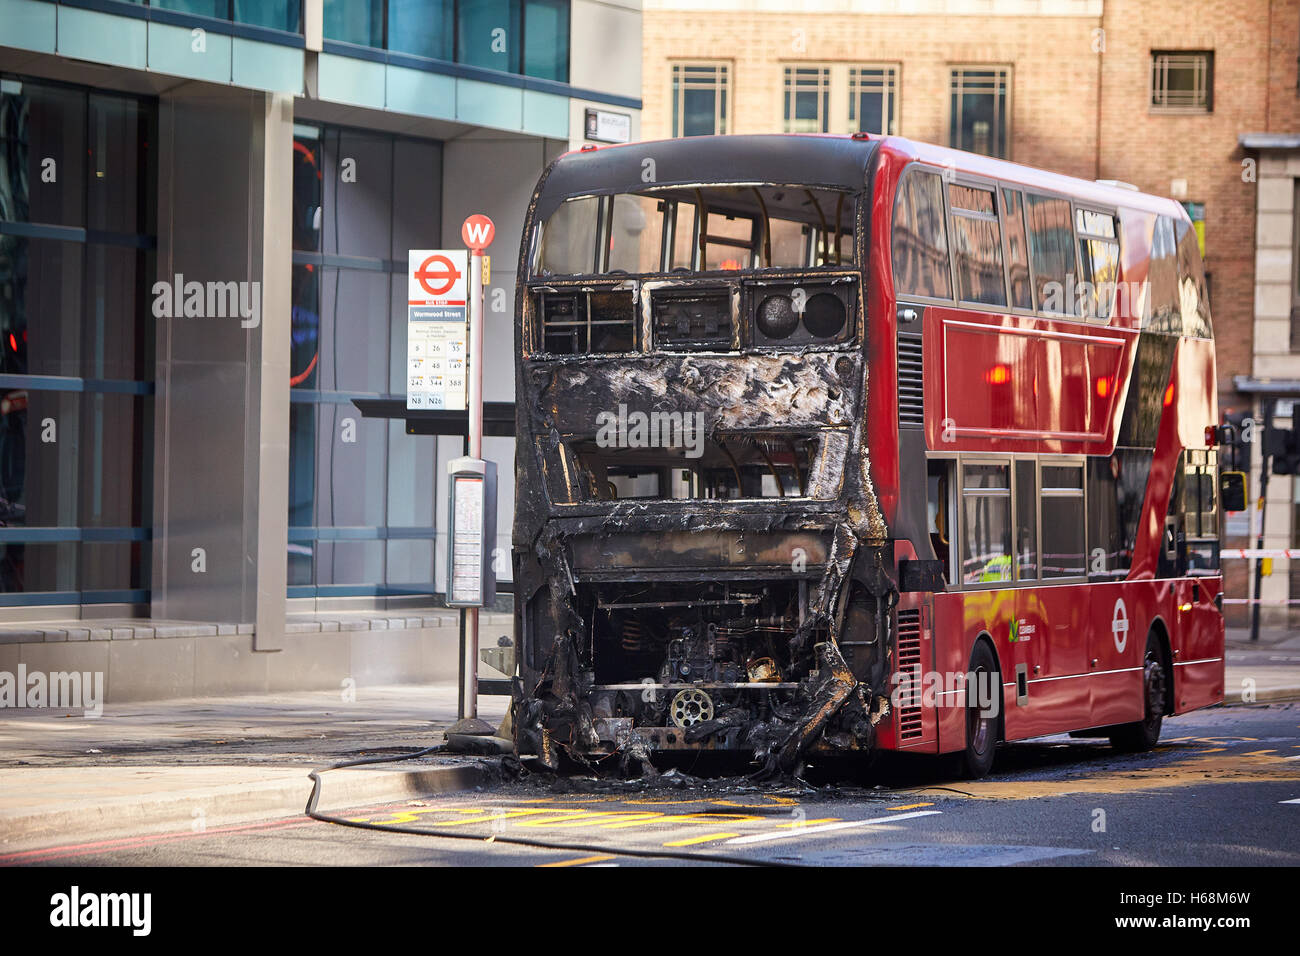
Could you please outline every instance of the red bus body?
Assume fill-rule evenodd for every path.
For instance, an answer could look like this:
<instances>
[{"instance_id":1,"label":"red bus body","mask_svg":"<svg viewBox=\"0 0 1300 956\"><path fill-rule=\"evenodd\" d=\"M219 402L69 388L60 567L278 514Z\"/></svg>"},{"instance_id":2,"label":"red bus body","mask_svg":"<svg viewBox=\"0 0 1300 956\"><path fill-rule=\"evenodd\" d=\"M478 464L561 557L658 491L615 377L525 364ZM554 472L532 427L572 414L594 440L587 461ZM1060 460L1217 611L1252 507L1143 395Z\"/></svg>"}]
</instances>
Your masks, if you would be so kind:
<instances>
[{"instance_id":1,"label":"red bus body","mask_svg":"<svg viewBox=\"0 0 1300 956\"><path fill-rule=\"evenodd\" d=\"M1172 666L1171 714L1182 713L1221 702L1224 694L1224 626L1220 575L1161 577L1156 559L1181 451L1207 448L1204 429L1218 422L1213 341L1181 337L1161 402L1163 411L1130 571L1123 581L904 595L898 607L918 609L921 664L936 673L965 671L973 643L982 636L992 641L1003 678L1004 740L1014 740L1139 721L1143 716L1142 665L1146 634L1154 627L1163 632ZM926 448L976 452L1056 452L1105 457L1113 451L1137 347L1139 318L1121 313L1105 324L1075 320L1052 321L1012 313L964 308L957 304L924 310ZM881 144L874 188L869 270L879 280L869 284L870 312L881 320L868 325L869 351L877 356L868 388L871 408L897 408L898 364L888 361L899 329L891 263L891 215L900 174L911 163L927 164L956 177L977 176L1003 185L1033 187L1119 211L1121 221L1134 212L1187 219L1180 204L1115 186L1092 183L953 150L888 137ZM960 709L919 707L915 732L902 733L904 713L896 711L877 743L882 748L941 753L962 750L965 730ZM895 523L897 503L906 495L906 477L899 472L897 415L868 416L874 475L888 523ZM1140 282L1146 278L1151 249L1139 233L1126 233L1119 282ZM1051 388L1025 389L1043 369L1043 343L1060 342ZM1012 620L1028 621L1044 639L1013 643L1009 640ZM1118 643L1112 627L1116 598L1126 602L1128 640ZM1003 365L1020 390L991 388L984 372ZM966 425L948 444L942 440L943 420L957 414ZM1022 664L1029 670L1027 699L1017 705L1016 670ZM1098 379L1117 383L1101 396L1095 384Z\"/></svg>"},{"instance_id":2,"label":"red bus body","mask_svg":"<svg viewBox=\"0 0 1300 956\"><path fill-rule=\"evenodd\" d=\"M1166 675L1159 713L1178 714L1222 701L1224 692L1224 627L1217 557L1216 464L1206 427L1217 425L1214 354L1200 260L1184 209L1174 201L899 138L734 136L585 150L560 158L540 183L526 222L517 313L516 629L522 654L514 718L521 752L544 752L557 743L574 757L628 749L629 727L647 749L747 749L760 717L699 742L631 715L626 683L601 683L600 649L619 635L593 633L610 596L582 598L627 568L626 580L682 589L689 583L759 577L756 540L791 549L834 526L835 513L795 524L771 500L751 506L710 499L695 502L696 524L670 501L562 501L557 449L576 449L591 429L572 391L598 404L624 394L692 402L680 385L682 368L702 381L739 369L757 406L774 388L746 365L743 328L733 348L715 346L689 355L655 347L654 283L687 285L695 277L670 271L671 233L657 268L597 277L542 275L538 265L542 221L574 197L640 189L672 181L681 207L700 184L793 183L789 170L827 151L829 170L857 148L863 157L841 184L859 197L856 278L861 313L857 344L865 372L859 419L868 509L886 532L870 542L889 590L887 686L867 689L877 697L903 686L889 706L869 707L872 731L849 731L809 717L793 755L846 747L949 753L968 747L970 708L954 705L952 685L924 686L928 675L967 675L981 643L993 652L1000 703L997 737L1006 740L1136 725L1148 717L1151 661ZM1095 270L1115 256L1106 278L1133 292L1097 316L1044 313L1044 288L1035 288L1028 308L1011 307L1013 255L1015 206L1066 209L1070 261ZM578 289L631 289L640 330L625 354L552 354L541 297ZM911 175L940 177L949 295L918 295L896 286L898 192ZM959 215L968 236L997 224L998 268L1006 301L999 305L962 302L957 263L977 256L954 238ZM1063 558L1078 573L1060 580L1045 542L1041 502L1058 499L1051 508L1084 508L1083 549ZM1004 530L1026 548L986 546L983 566L961 557L958 531L998 532L1002 525L978 516L1004 512L1031 527ZM754 275L711 270L697 223L700 286L744 286ZM948 200L963 189L986 190L995 211L954 212ZM1157 329L1152 296L1172 280L1182 300ZM841 642L844 601L831 592L822 640ZM759 266L772 230L765 205L747 253ZM628 672L619 679L677 692L688 684ZM672 381L672 388L619 378L618 364ZM711 566L682 541L693 536L728 557ZM831 666L795 668L810 700L825 688L810 681ZM1188 520L1183 490L1194 486L1211 498ZM1078 477L1080 490L1045 488L1048 472ZM985 468L993 490L966 488L967 469ZM833 544L818 567L838 586ZM1174 279L1169 237L1177 233L1181 272ZM720 155L736 156L736 169L685 165L717 162ZM634 529L647 532L646 545L623 547ZM831 231L822 213L822 268ZM780 571L771 560L762 572L769 587ZM771 174L762 163L765 150L780 156ZM617 739L599 728L624 720ZM1024 217L1026 239L1043 221ZM762 505L767 519L739 520ZM789 361L818 359L810 348ZM838 211L832 242L841 242Z\"/></svg>"}]
</instances>

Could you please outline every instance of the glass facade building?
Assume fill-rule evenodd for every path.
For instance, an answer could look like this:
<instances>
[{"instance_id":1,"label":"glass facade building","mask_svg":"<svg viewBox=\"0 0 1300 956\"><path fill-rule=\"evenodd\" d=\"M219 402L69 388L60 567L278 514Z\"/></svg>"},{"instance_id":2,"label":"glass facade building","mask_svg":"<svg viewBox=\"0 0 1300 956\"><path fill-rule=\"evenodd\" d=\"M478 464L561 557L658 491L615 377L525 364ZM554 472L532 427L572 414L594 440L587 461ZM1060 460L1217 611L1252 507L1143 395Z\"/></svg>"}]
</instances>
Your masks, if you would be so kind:
<instances>
[{"instance_id":1,"label":"glass facade building","mask_svg":"<svg viewBox=\"0 0 1300 956\"><path fill-rule=\"evenodd\" d=\"M88 603L142 600L149 586L150 486L152 452L153 334L148 295L154 253L156 106L154 101L0 75L0 605Z\"/></svg>"},{"instance_id":2,"label":"glass facade building","mask_svg":"<svg viewBox=\"0 0 1300 956\"><path fill-rule=\"evenodd\" d=\"M448 61L485 69L568 83L570 8L569 0L324 0L324 36L326 40L427 59Z\"/></svg>"},{"instance_id":3,"label":"glass facade building","mask_svg":"<svg viewBox=\"0 0 1300 956\"><path fill-rule=\"evenodd\" d=\"M448 462L464 454L464 418L406 414L409 250L461 247L460 225L469 214L487 214L497 226L485 307L484 399L510 407L514 396L513 304L522 222L533 186L555 156L584 144L586 110L622 111L636 140L641 103L639 0L362 0L0 0L0 657L37 666L106 672L107 700L338 687L340 679L388 683L453 679L461 663L455 613L446 607ZM497 605L483 614L489 644L509 634L514 438L499 431L484 440L484 455L498 466Z\"/></svg>"},{"instance_id":4,"label":"glass facade building","mask_svg":"<svg viewBox=\"0 0 1300 956\"><path fill-rule=\"evenodd\" d=\"M405 398L407 249L440 247L442 144L334 127L298 125L294 142L288 594L292 596L383 595L427 592L434 577L434 437L406 435L403 421L362 418L352 403L353 398Z\"/></svg>"}]
</instances>

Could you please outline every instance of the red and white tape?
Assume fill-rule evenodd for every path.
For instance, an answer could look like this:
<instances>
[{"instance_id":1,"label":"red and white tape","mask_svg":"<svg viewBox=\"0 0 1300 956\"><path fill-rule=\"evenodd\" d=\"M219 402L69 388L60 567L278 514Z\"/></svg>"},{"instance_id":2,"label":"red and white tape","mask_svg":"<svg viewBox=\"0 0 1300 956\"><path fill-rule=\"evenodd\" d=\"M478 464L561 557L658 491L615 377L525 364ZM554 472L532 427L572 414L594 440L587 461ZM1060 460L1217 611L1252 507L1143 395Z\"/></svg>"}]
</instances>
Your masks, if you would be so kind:
<instances>
[{"instance_id":1,"label":"red and white tape","mask_svg":"<svg viewBox=\"0 0 1300 956\"><path fill-rule=\"evenodd\" d=\"M1300 549L1221 549L1220 558L1238 558L1243 559L1266 558L1300 558Z\"/></svg>"}]
</instances>

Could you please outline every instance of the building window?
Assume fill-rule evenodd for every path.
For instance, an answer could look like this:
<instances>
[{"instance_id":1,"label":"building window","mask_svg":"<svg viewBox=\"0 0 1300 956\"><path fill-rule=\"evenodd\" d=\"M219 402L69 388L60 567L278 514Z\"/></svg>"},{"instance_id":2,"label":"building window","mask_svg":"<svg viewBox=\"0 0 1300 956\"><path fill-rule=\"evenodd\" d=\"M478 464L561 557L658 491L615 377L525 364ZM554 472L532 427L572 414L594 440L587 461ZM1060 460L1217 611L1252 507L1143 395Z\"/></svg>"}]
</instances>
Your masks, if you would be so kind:
<instances>
[{"instance_id":1,"label":"building window","mask_svg":"<svg viewBox=\"0 0 1300 956\"><path fill-rule=\"evenodd\" d=\"M455 0L388 0L386 16L388 44L387 48L393 51L423 57L449 61L455 58ZM348 3L347 7L363 12L367 5L363 3ZM367 18L372 22L380 22L378 10Z\"/></svg>"},{"instance_id":2,"label":"building window","mask_svg":"<svg viewBox=\"0 0 1300 956\"><path fill-rule=\"evenodd\" d=\"M850 132L861 132L883 135L897 134L898 91L898 68L893 66L877 67L854 67L849 69L849 108Z\"/></svg>"},{"instance_id":3,"label":"building window","mask_svg":"<svg viewBox=\"0 0 1300 956\"><path fill-rule=\"evenodd\" d=\"M288 572L289 596L428 594L433 590L435 542L434 520L436 437L406 435L402 421L361 417L350 402L357 397L401 398L406 394L406 250L441 246L441 197L426 184L441 182L442 151L439 143L336 128L302 125L295 127L291 330ZM362 192L343 184L342 158L354 159L358 167L393 171Z\"/></svg>"},{"instance_id":4,"label":"building window","mask_svg":"<svg viewBox=\"0 0 1300 956\"><path fill-rule=\"evenodd\" d=\"M999 68L962 67L951 70L949 145L955 148L1001 158L1009 158L1009 104L1010 68Z\"/></svg>"},{"instance_id":5,"label":"building window","mask_svg":"<svg viewBox=\"0 0 1300 956\"><path fill-rule=\"evenodd\" d=\"M0 606L148 602L151 508L154 325L151 308L156 242L152 198L158 190L152 146L158 142L154 101L0 75Z\"/></svg>"},{"instance_id":6,"label":"building window","mask_svg":"<svg viewBox=\"0 0 1300 956\"><path fill-rule=\"evenodd\" d=\"M785 66L784 71L784 131L788 133L825 133L829 131L829 109L830 69L821 67L801 67Z\"/></svg>"},{"instance_id":7,"label":"building window","mask_svg":"<svg viewBox=\"0 0 1300 956\"><path fill-rule=\"evenodd\" d=\"M675 63L672 67L673 136L688 136L722 134L727 131L728 66L724 64L697 64Z\"/></svg>"},{"instance_id":8,"label":"building window","mask_svg":"<svg viewBox=\"0 0 1300 956\"><path fill-rule=\"evenodd\" d=\"M569 78L570 0L476 0L458 3L454 0L323 0L323 33L324 39L437 60L458 62L475 67L567 83Z\"/></svg>"},{"instance_id":9,"label":"building window","mask_svg":"<svg viewBox=\"0 0 1300 956\"><path fill-rule=\"evenodd\" d=\"M1213 78L1213 51L1152 51L1151 107L1153 111L1184 112L1212 112Z\"/></svg>"},{"instance_id":10,"label":"building window","mask_svg":"<svg viewBox=\"0 0 1300 956\"><path fill-rule=\"evenodd\" d=\"M149 0L149 6L184 14L225 20L292 33L301 33L301 0Z\"/></svg>"}]
</instances>

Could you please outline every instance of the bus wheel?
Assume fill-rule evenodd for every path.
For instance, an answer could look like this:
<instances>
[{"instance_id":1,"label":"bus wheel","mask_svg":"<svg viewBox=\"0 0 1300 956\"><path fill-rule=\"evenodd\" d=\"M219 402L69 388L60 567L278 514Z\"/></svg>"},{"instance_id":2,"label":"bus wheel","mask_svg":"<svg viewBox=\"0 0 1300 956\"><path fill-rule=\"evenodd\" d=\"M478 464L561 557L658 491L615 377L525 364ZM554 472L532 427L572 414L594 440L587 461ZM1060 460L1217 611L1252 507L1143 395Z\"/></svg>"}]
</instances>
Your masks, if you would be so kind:
<instances>
[{"instance_id":1,"label":"bus wheel","mask_svg":"<svg viewBox=\"0 0 1300 956\"><path fill-rule=\"evenodd\" d=\"M968 693L966 709L966 743L960 766L962 776L968 779L976 779L987 775L992 768L997 741L1002 698L995 657L988 645L981 640L976 645L972 654L970 672L974 677L974 691L991 689L994 697L987 707L981 704L978 693Z\"/></svg>"},{"instance_id":2,"label":"bus wheel","mask_svg":"<svg viewBox=\"0 0 1300 956\"><path fill-rule=\"evenodd\" d=\"M1145 655L1143 683L1144 719L1117 727L1110 735L1111 745L1118 750L1128 752L1150 751L1156 744L1160 736L1166 697L1166 676L1161 654L1160 643L1155 633L1148 636Z\"/></svg>"}]
</instances>

